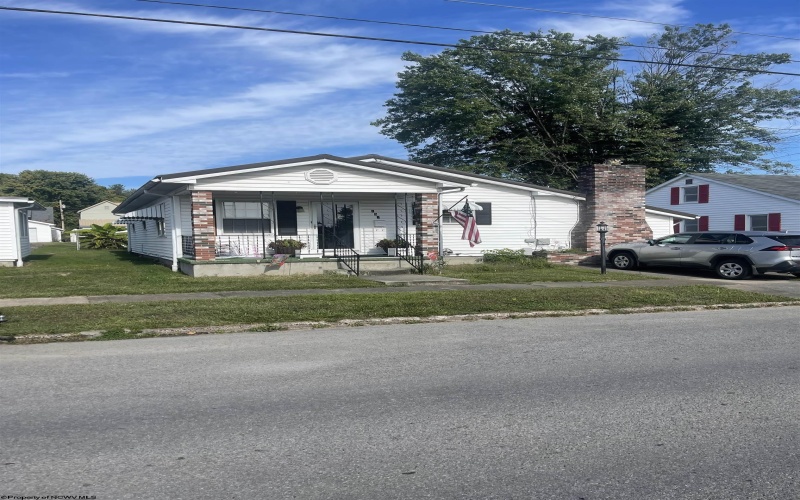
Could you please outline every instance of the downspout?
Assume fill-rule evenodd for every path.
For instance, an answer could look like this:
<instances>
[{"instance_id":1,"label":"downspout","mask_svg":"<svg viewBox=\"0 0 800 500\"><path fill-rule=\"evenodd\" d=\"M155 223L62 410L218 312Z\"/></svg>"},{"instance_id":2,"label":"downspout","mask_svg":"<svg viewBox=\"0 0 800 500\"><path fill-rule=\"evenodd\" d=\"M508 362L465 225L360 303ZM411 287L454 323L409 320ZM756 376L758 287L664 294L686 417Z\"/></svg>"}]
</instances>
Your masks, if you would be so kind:
<instances>
[{"instance_id":1,"label":"downspout","mask_svg":"<svg viewBox=\"0 0 800 500\"><path fill-rule=\"evenodd\" d=\"M172 247L173 259L172 268L173 273L179 271L178 258L183 256L182 253L182 233L180 225L180 204L177 196L171 196L172 210L171 209L172 236L173 243Z\"/></svg>"}]
</instances>

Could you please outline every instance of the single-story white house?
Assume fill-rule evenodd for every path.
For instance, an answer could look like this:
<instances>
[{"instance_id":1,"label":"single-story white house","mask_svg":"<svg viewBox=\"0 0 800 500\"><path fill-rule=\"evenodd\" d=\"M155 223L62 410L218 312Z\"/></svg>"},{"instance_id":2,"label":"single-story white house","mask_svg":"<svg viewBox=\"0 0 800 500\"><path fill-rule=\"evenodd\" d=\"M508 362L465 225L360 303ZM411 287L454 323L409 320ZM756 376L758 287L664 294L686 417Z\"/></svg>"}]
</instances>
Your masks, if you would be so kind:
<instances>
[{"instance_id":1,"label":"single-story white house","mask_svg":"<svg viewBox=\"0 0 800 500\"><path fill-rule=\"evenodd\" d=\"M648 204L694 213L699 217L695 220L675 221L673 232L710 230L715 231L747 230L800 231L800 176L782 175L756 175L709 173L685 173L647 191L646 198Z\"/></svg>"},{"instance_id":2,"label":"single-story white house","mask_svg":"<svg viewBox=\"0 0 800 500\"><path fill-rule=\"evenodd\" d=\"M60 242L63 233L62 229L54 224L31 219L28 220L29 240L30 243Z\"/></svg>"},{"instance_id":3,"label":"single-story white house","mask_svg":"<svg viewBox=\"0 0 800 500\"><path fill-rule=\"evenodd\" d=\"M592 250L597 248L596 224L601 220L609 224L608 244L649 237L668 233L674 218L691 219L693 215L668 209L644 206L644 167L606 164L586 168L586 193L567 191L375 155L344 158L331 154L160 175L143 185L113 211L128 228L129 251L163 260L174 269L191 273L190 266L237 257L267 258L270 243L289 238L304 243L300 258L346 258L387 255L377 244L384 239L401 238L412 245L406 256L426 258L435 255L459 257L480 256L483 251L502 249L556 250L577 247ZM473 207L482 242L472 248L462 237L462 227L448 215L447 208L461 208L468 201Z\"/></svg>"},{"instance_id":4,"label":"single-story white house","mask_svg":"<svg viewBox=\"0 0 800 500\"><path fill-rule=\"evenodd\" d=\"M28 212L34 210L42 210L43 207L31 199L24 197L0 197L0 266L9 267L22 267L23 259L30 254L30 247L28 221Z\"/></svg>"}]
</instances>

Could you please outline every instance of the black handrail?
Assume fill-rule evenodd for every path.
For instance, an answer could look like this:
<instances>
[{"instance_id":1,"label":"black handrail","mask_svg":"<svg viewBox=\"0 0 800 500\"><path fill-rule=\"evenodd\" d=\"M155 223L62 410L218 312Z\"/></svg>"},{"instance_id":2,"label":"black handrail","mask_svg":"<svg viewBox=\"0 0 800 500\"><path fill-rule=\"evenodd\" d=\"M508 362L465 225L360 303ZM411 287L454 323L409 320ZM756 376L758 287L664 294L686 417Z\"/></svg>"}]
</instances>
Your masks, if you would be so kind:
<instances>
[{"instance_id":1,"label":"black handrail","mask_svg":"<svg viewBox=\"0 0 800 500\"><path fill-rule=\"evenodd\" d=\"M396 248L396 254L401 258L411 265L419 274L424 274L424 258L421 254L417 254L415 247L408 246L403 248Z\"/></svg>"},{"instance_id":2,"label":"black handrail","mask_svg":"<svg viewBox=\"0 0 800 500\"><path fill-rule=\"evenodd\" d=\"M348 268L357 276L360 274L360 254L350 247L345 245L340 238L333 235L328 235L328 237L333 239L334 246L333 251L333 256L337 258L337 262L344 264ZM327 249L323 249L323 258L325 256Z\"/></svg>"}]
</instances>

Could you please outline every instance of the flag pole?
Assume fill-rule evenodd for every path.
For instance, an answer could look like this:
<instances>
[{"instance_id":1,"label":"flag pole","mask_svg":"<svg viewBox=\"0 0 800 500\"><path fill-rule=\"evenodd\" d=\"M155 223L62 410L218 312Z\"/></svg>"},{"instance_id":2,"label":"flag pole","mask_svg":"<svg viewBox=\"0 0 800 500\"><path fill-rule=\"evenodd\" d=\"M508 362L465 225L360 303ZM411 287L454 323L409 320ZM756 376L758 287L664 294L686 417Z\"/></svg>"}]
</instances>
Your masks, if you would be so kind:
<instances>
[{"instance_id":1,"label":"flag pole","mask_svg":"<svg viewBox=\"0 0 800 500\"><path fill-rule=\"evenodd\" d=\"M436 222L443 216L444 212L448 212L454 207L467 198L468 198L468 195L466 195L460 199L452 205L447 209L446 210L442 210L439 215L433 222L434 223Z\"/></svg>"}]
</instances>

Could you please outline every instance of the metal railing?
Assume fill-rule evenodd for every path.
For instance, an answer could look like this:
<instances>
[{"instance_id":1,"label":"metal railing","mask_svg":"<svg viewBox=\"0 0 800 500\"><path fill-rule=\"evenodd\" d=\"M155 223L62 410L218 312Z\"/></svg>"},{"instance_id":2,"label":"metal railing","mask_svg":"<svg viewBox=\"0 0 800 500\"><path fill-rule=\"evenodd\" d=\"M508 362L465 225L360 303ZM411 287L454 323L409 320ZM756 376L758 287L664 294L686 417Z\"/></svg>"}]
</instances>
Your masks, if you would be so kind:
<instances>
[{"instance_id":1,"label":"metal railing","mask_svg":"<svg viewBox=\"0 0 800 500\"><path fill-rule=\"evenodd\" d=\"M357 277L360 272L360 254L342 242L342 240L334 236L328 236L332 238L334 243L333 254L337 261L343 264L353 272ZM326 253L330 249L323 249L323 257L327 257Z\"/></svg>"},{"instance_id":2,"label":"metal railing","mask_svg":"<svg viewBox=\"0 0 800 500\"><path fill-rule=\"evenodd\" d=\"M182 236L182 256L190 258L195 258L194 236Z\"/></svg>"},{"instance_id":3,"label":"metal railing","mask_svg":"<svg viewBox=\"0 0 800 500\"><path fill-rule=\"evenodd\" d=\"M424 258L421 254L417 254L416 249L414 246L403 248L397 248L397 255L408 263L420 274L424 274Z\"/></svg>"}]
</instances>

